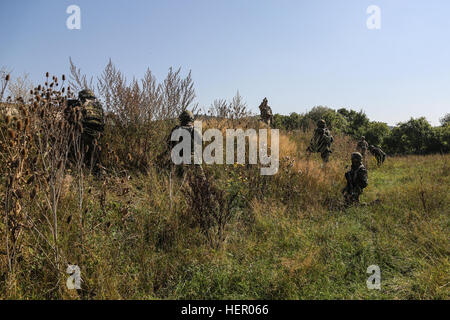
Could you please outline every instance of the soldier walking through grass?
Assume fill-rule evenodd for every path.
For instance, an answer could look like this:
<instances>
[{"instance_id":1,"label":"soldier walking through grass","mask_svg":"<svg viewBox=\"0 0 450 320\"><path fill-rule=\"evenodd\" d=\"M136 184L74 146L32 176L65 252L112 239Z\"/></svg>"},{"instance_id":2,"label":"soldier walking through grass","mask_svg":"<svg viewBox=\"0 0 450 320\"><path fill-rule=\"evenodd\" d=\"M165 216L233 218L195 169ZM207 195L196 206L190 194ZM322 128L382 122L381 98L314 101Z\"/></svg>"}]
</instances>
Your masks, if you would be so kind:
<instances>
[{"instance_id":1,"label":"soldier walking through grass","mask_svg":"<svg viewBox=\"0 0 450 320\"><path fill-rule=\"evenodd\" d=\"M369 146L369 145L365 139L365 136L362 136L360 140L358 141L356 149L362 156L365 162L366 156L366 154L368 150Z\"/></svg>"},{"instance_id":2,"label":"soldier walking through grass","mask_svg":"<svg viewBox=\"0 0 450 320\"><path fill-rule=\"evenodd\" d=\"M268 106L268 101L265 97L259 107L261 120L267 124L270 127L273 117L272 110L270 106Z\"/></svg>"},{"instance_id":3,"label":"soldier walking through grass","mask_svg":"<svg viewBox=\"0 0 450 320\"><path fill-rule=\"evenodd\" d=\"M81 150L86 153L84 159L94 167L99 157L97 144L100 137L104 130L105 123L104 120L104 113L102 105L91 90L86 89L79 92L79 96L78 99L68 101L67 107L68 107L66 112L69 114L69 121L74 125L78 125L78 128L81 134Z\"/></svg>"},{"instance_id":4,"label":"soldier walking through grass","mask_svg":"<svg viewBox=\"0 0 450 320\"><path fill-rule=\"evenodd\" d=\"M369 148L370 153L375 157L377 161L377 165L380 166L384 163L386 157L386 153L379 147L378 146L370 145Z\"/></svg>"},{"instance_id":5,"label":"soldier walking through grass","mask_svg":"<svg viewBox=\"0 0 450 320\"><path fill-rule=\"evenodd\" d=\"M171 151L175 145L179 143L178 141L172 141L171 139L172 135L176 130L181 129L188 130L191 140L190 144L191 148L191 164L186 164L176 165L175 170L177 176L182 178L191 167L195 174L198 173L202 178L206 178L202 166L199 164L195 164L194 157L194 138L195 134L194 121L194 116L192 112L188 110L184 110L179 116L180 124L176 126L172 129L168 140L169 152L169 158L171 155ZM179 156L181 157L184 155L180 154ZM173 169L173 164L171 166Z\"/></svg>"},{"instance_id":6,"label":"soldier walking through grass","mask_svg":"<svg viewBox=\"0 0 450 320\"><path fill-rule=\"evenodd\" d=\"M322 119L317 122L317 128L315 129L313 138L311 140L310 145L307 149L308 152L317 152L321 154L321 157L324 162L328 162L330 153L332 153L331 149L331 145L334 141L333 137L330 132L330 131L326 126L326 122Z\"/></svg>"},{"instance_id":7,"label":"soldier walking through grass","mask_svg":"<svg viewBox=\"0 0 450 320\"><path fill-rule=\"evenodd\" d=\"M351 158L352 164L351 169L345 173L345 177L347 182L346 186L342 191L344 195L346 205L358 204L360 195L363 193L363 189L368 186L368 176L367 171L365 167L362 163L363 159L362 155L358 152L353 152Z\"/></svg>"}]
</instances>

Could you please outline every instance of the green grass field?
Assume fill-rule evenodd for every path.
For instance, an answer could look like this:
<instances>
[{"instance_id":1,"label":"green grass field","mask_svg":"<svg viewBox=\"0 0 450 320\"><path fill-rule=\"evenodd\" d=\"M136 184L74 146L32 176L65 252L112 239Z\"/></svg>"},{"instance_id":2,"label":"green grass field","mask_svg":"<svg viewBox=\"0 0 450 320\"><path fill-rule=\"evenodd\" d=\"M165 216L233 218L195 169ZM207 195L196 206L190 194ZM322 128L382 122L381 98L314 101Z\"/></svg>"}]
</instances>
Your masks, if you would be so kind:
<instances>
[{"instance_id":1,"label":"green grass field","mask_svg":"<svg viewBox=\"0 0 450 320\"><path fill-rule=\"evenodd\" d=\"M252 208L256 219L252 227L243 229L236 223L224 250L217 252L199 253L198 261L191 262L180 278L169 296L173 298L254 299L449 299L449 202L449 179L448 156L411 157L389 159L384 167L370 171L370 186L362 199L367 203L379 198L379 203L341 211L318 210L311 212L290 212L276 203L259 203ZM368 290L366 268L373 264L380 266L382 283L381 290Z\"/></svg>"}]
</instances>

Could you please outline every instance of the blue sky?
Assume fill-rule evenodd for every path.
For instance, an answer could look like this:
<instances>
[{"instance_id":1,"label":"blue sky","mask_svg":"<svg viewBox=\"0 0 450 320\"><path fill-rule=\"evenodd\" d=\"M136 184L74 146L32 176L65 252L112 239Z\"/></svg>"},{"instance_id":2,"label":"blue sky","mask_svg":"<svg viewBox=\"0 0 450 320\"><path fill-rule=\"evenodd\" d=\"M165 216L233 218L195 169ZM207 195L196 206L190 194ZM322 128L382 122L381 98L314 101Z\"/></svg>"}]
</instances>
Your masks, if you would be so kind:
<instances>
[{"instance_id":1,"label":"blue sky","mask_svg":"<svg viewBox=\"0 0 450 320\"><path fill-rule=\"evenodd\" d=\"M13 69L13 75L20 75L27 71L34 82L41 82L46 71L55 74L68 73L69 57L88 75L98 76L110 58L129 78L142 76L148 66L161 81L170 66L181 67L185 71L192 70L200 106L208 106L215 98L231 98L238 90L255 113L261 100L266 96L275 113L305 112L316 105L324 105L334 108L344 107L364 110L371 119L392 124L414 117L424 116L434 125L439 124L439 118L450 110L450 0L310 0L163 0L90 0L19 0L0 2L0 65ZM66 7L76 3L81 9L81 30L66 29ZM378 5L381 10L381 30L369 30L366 26L367 15L366 10L369 5Z\"/></svg>"}]
</instances>

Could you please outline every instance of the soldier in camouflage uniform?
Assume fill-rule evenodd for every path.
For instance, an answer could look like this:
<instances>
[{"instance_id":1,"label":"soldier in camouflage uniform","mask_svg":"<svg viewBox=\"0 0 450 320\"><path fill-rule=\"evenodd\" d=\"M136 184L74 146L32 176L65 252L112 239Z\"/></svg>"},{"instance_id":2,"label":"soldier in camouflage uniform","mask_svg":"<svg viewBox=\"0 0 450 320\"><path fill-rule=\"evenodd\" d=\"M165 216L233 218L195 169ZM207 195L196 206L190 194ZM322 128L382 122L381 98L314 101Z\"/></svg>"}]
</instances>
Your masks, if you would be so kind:
<instances>
[{"instance_id":1,"label":"soldier in camouflage uniform","mask_svg":"<svg viewBox=\"0 0 450 320\"><path fill-rule=\"evenodd\" d=\"M202 178L206 178L202 166L199 164L195 164L194 159L194 138L195 132L194 123L194 116L192 112L188 110L184 110L179 117L180 125L175 126L171 131L170 135L168 138L169 154L169 158L171 155L171 151L175 145L176 145L180 142L176 141L172 141L171 138L173 132L178 129L184 129L188 131L190 135L191 139L191 164L182 164L176 166L176 175L179 177L183 177L186 172L192 168L196 174L198 173Z\"/></svg>"},{"instance_id":2,"label":"soldier in camouflage uniform","mask_svg":"<svg viewBox=\"0 0 450 320\"><path fill-rule=\"evenodd\" d=\"M262 103L261 103L259 107L261 119L270 127L273 117L272 110L268 105L268 101L267 98L264 98Z\"/></svg>"},{"instance_id":3,"label":"soldier in camouflage uniform","mask_svg":"<svg viewBox=\"0 0 450 320\"><path fill-rule=\"evenodd\" d=\"M328 163L330 153L332 153L331 149L331 145L334 140L328 128L326 128L326 122L322 119L317 122L317 128L315 129L313 138L311 140L310 145L307 149L308 152L319 152L323 161Z\"/></svg>"},{"instance_id":4,"label":"soldier in camouflage uniform","mask_svg":"<svg viewBox=\"0 0 450 320\"><path fill-rule=\"evenodd\" d=\"M100 137L104 130L104 112L101 104L97 99L91 90L86 89L79 92L79 98L77 99L68 101L68 107L66 111L69 116L69 121L72 123L82 124L80 129L81 134L82 150L85 151L85 160L93 165L96 163L98 157L95 143ZM78 114L73 111L77 110Z\"/></svg>"},{"instance_id":5,"label":"soldier in camouflage uniform","mask_svg":"<svg viewBox=\"0 0 450 320\"><path fill-rule=\"evenodd\" d=\"M378 166L381 166L384 162L386 157L386 153L379 147L378 146L370 145L369 148L369 150L371 153L376 158Z\"/></svg>"},{"instance_id":6,"label":"soldier in camouflage uniform","mask_svg":"<svg viewBox=\"0 0 450 320\"><path fill-rule=\"evenodd\" d=\"M345 173L345 176L347 183L346 187L342 191L345 199L346 205L350 205L355 203L359 203L359 196L363 193L363 189L367 187L368 183L368 176L367 171L362 162L363 158L359 152L353 152L351 158L352 163L351 170Z\"/></svg>"},{"instance_id":7,"label":"soldier in camouflage uniform","mask_svg":"<svg viewBox=\"0 0 450 320\"><path fill-rule=\"evenodd\" d=\"M365 162L366 157L366 154L369 147L369 145L365 139L365 138L366 137L362 136L360 141L357 144L357 148L356 148L359 153L361 153L362 156Z\"/></svg>"}]
</instances>

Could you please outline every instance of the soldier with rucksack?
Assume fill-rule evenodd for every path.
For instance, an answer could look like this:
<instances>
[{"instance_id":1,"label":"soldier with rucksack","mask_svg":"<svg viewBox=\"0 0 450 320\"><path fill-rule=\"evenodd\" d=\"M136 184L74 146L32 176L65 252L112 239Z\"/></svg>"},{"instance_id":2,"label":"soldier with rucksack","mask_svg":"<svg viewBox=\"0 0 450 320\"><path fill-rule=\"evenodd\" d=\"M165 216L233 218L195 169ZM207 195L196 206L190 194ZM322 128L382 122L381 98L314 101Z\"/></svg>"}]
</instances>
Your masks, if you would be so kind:
<instances>
[{"instance_id":1,"label":"soldier with rucksack","mask_svg":"<svg viewBox=\"0 0 450 320\"><path fill-rule=\"evenodd\" d=\"M102 105L91 90L86 89L79 92L78 99L74 99L68 100L66 113L69 117L69 121L80 134L81 136L81 149L84 153L84 159L93 166L95 164L98 158L98 149L97 144L101 134L103 133L105 124L104 117L104 113Z\"/></svg>"},{"instance_id":2,"label":"soldier with rucksack","mask_svg":"<svg viewBox=\"0 0 450 320\"><path fill-rule=\"evenodd\" d=\"M350 205L355 203L359 203L359 196L363 193L363 189L368 186L368 174L366 169L362 163L363 159L362 155L358 152L353 152L351 158L352 164L350 170L345 173L345 177L347 182L346 186L343 190L344 197L346 205Z\"/></svg>"},{"instance_id":3,"label":"soldier with rucksack","mask_svg":"<svg viewBox=\"0 0 450 320\"><path fill-rule=\"evenodd\" d=\"M265 97L259 107L261 120L267 124L269 128L273 118L272 110L270 106L268 106L268 101Z\"/></svg>"},{"instance_id":4,"label":"soldier with rucksack","mask_svg":"<svg viewBox=\"0 0 450 320\"><path fill-rule=\"evenodd\" d=\"M194 124L194 116L192 112L188 110L183 110L179 116L179 120L180 124L176 126L172 129L167 141L168 149L168 156L171 157L171 152L174 147L180 142L172 140L172 135L175 131L180 129L185 130L189 133L190 139L191 152L189 156L191 160L191 164L185 164L175 165L175 172L178 177L183 177L187 171L195 172L193 174L197 174L204 179L206 179L205 174L201 165L195 163L194 154L194 148L195 140L194 138L197 133ZM183 157L183 154L179 154L178 156ZM171 167L173 168L174 163L171 163Z\"/></svg>"},{"instance_id":5,"label":"soldier with rucksack","mask_svg":"<svg viewBox=\"0 0 450 320\"><path fill-rule=\"evenodd\" d=\"M365 162L366 156L366 154L369 147L369 145L365 139L365 138L363 135L360 140L357 144L357 150L362 156Z\"/></svg>"},{"instance_id":6,"label":"soldier with rucksack","mask_svg":"<svg viewBox=\"0 0 450 320\"><path fill-rule=\"evenodd\" d=\"M386 157L386 153L379 147L378 146L370 145L369 148L369 150L374 157L376 158L378 166L381 166L384 162Z\"/></svg>"},{"instance_id":7,"label":"soldier with rucksack","mask_svg":"<svg viewBox=\"0 0 450 320\"><path fill-rule=\"evenodd\" d=\"M321 157L324 162L328 162L330 153L332 153L331 149L331 145L334 141L333 137L330 132L330 131L326 126L326 122L322 119L317 122L317 128L315 129L313 138L311 140L310 145L307 149L308 152L317 152L321 154Z\"/></svg>"}]
</instances>

